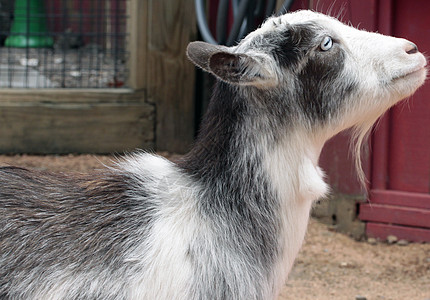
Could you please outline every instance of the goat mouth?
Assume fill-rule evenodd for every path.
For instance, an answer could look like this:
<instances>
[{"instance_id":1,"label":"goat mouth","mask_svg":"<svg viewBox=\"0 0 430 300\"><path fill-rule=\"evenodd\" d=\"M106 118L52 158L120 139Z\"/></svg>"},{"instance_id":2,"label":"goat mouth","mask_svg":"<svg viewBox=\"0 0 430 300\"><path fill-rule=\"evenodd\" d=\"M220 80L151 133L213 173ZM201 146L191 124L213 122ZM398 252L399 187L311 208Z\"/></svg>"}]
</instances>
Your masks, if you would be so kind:
<instances>
[{"instance_id":1,"label":"goat mouth","mask_svg":"<svg viewBox=\"0 0 430 300\"><path fill-rule=\"evenodd\" d=\"M423 72L425 77L426 70L427 70L425 65L423 66L422 66L413 70L398 76L397 76L392 79L393 82L404 79L417 75L421 75Z\"/></svg>"}]
</instances>

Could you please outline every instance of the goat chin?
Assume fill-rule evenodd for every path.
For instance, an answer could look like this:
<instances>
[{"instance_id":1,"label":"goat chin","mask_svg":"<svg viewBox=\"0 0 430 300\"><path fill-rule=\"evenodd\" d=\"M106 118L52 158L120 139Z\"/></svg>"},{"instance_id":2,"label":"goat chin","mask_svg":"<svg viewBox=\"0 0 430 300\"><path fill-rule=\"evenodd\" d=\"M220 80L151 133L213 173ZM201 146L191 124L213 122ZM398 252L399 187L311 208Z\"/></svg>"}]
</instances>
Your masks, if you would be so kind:
<instances>
[{"instance_id":1,"label":"goat chin","mask_svg":"<svg viewBox=\"0 0 430 300\"><path fill-rule=\"evenodd\" d=\"M301 11L269 19L234 47L217 46L195 41L187 47L187 54L191 61L217 78L213 96L194 147L177 164L148 153L137 153L96 174L85 176L56 175L13 167L0 167L0 299L275 299L286 279L303 241L313 201L327 194L329 189L324 180L324 173L318 166L318 159L325 142L334 135L349 127L355 127L357 167L364 182L359 160L360 146L372 125L382 113L423 84L426 76L426 59L408 41L358 30L345 25L333 18L310 11Z\"/></svg>"}]
</instances>

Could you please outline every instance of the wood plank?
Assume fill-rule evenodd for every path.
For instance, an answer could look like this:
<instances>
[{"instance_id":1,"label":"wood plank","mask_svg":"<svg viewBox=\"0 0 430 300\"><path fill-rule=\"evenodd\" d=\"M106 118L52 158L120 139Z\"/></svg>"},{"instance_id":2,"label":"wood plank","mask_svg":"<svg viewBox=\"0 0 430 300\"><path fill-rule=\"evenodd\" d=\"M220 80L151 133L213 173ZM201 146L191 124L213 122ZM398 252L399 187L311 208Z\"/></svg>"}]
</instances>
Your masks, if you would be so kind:
<instances>
[{"instance_id":1,"label":"wood plank","mask_svg":"<svg viewBox=\"0 0 430 300\"><path fill-rule=\"evenodd\" d=\"M0 106L10 106L33 105L36 103L59 103L88 104L111 103L142 103L140 102L147 103L144 91L136 91L129 89L34 89L2 88L0 91Z\"/></svg>"},{"instance_id":2,"label":"wood plank","mask_svg":"<svg viewBox=\"0 0 430 300\"><path fill-rule=\"evenodd\" d=\"M371 138L372 144L372 175L371 182L373 188L386 189L388 185L388 173L390 141L390 135L391 111L387 111L379 120ZM374 9L377 13L377 29L381 34L391 35L393 18L392 20L392 0L382 0L378 1L379 9Z\"/></svg>"},{"instance_id":3,"label":"wood plank","mask_svg":"<svg viewBox=\"0 0 430 300\"><path fill-rule=\"evenodd\" d=\"M403 225L427 228L430 228L430 210L417 208L408 208L404 207L387 205L377 204L362 204L360 207L359 218L364 221L370 221L384 223Z\"/></svg>"},{"instance_id":4,"label":"wood plank","mask_svg":"<svg viewBox=\"0 0 430 300\"><path fill-rule=\"evenodd\" d=\"M98 91L77 91L63 90L46 92L39 90L33 91L23 90L6 91L0 90L0 153L36 153L40 154L55 153L106 153L130 151L136 148L153 149L155 126L154 118L155 112L154 105L145 102L141 94L128 91L110 91L105 93Z\"/></svg>"},{"instance_id":5,"label":"wood plank","mask_svg":"<svg viewBox=\"0 0 430 300\"><path fill-rule=\"evenodd\" d=\"M131 0L127 6L127 10L129 16L127 24L129 34L128 45L129 56L128 65L129 75L128 82L128 86L133 89L138 90L146 88L147 84L147 75L146 71L148 67L147 62L147 54L148 50L147 46L148 22L148 0Z\"/></svg>"},{"instance_id":6,"label":"wood plank","mask_svg":"<svg viewBox=\"0 0 430 300\"><path fill-rule=\"evenodd\" d=\"M355 195L366 195L367 191L363 187L358 180L354 162L350 153L350 131L345 131L340 133L331 139L325 144L319 160L321 166L327 175L328 181L335 192L344 194ZM368 144L363 145L362 158L362 166L367 178L369 178L370 170L370 157Z\"/></svg>"},{"instance_id":7,"label":"wood plank","mask_svg":"<svg viewBox=\"0 0 430 300\"><path fill-rule=\"evenodd\" d=\"M376 223L370 222L366 224L366 236L371 237L378 238L382 240L386 240L389 235L395 235L398 239L402 239L407 240L413 242L425 242L430 243L430 229L417 228L386 224Z\"/></svg>"},{"instance_id":8,"label":"wood plank","mask_svg":"<svg viewBox=\"0 0 430 300\"><path fill-rule=\"evenodd\" d=\"M383 204L399 206L419 208L430 209L430 194L418 193L407 192L391 190L382 190L374 189L370 191L370 204Z\"/></svg>"},{"instance_id":9,"label":"wood plank","mask_svg":"<svg viewBox=\"0 0 430 300\"><path fill-rule=\"evenodd\" d=\"M430 96L430 85L426 84L414 94L408 102L397 105L392 109L392 122L390 128L391 142L390 140L389 171L388 177L390 181L389 188L395 190L424 193L430 194L430 117L430 104L429 100ZM421 1L398 0L393 2L393 13L390 17L394 19L393 26L393 35L407 39L414 42L423 53L427 52L430 48L430 41L429 37L430 29L430 23L428 19L428 13L430 10L430 1L419 2Z\"/></svg>"},{"instance_id":10,"label":"wood plank","mask_svg":"<svg viewBox=\"0 0 430 300\"><path fill-rule=\"evenodd\" d=\"M164 0L149 0L148 19L148 51L146 77L147 77L148 99L156 104L156 149L182 153L188 151L194 139L195 130L194 93L194 86L195 68L188 60L185 53L188 43L196 38L196 29L194 1L190 0L180 0L176 1Z\"/></svg>"}]
</instances>

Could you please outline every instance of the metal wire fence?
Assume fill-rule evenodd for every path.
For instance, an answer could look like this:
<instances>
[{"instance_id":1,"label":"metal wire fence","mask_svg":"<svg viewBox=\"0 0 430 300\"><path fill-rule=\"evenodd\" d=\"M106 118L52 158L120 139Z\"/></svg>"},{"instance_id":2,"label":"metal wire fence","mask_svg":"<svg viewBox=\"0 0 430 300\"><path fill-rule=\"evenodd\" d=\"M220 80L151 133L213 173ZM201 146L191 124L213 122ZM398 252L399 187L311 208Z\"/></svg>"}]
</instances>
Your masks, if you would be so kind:
<instances>
[{"instance_id":1,"label":"metal wire fence","mask_svg":"<svg viewBox=\"0 0 430 300\"><path fill-rule=\"evenodd\" d=\"M126 63L128 54L126 44L128 34L127 29L127 7L129 0L0 0L0 87L16 88L115 88L124 87L127 79L128 72Z\"/></svg>"}]
</instances>

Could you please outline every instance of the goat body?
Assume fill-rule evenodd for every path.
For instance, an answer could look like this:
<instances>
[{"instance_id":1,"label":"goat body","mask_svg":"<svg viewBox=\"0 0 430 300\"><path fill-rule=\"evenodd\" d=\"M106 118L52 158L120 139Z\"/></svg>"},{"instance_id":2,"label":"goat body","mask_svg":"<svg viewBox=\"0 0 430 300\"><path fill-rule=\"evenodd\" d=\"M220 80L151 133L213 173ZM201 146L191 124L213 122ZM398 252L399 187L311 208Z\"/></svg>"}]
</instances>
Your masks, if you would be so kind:
<instances>
[{"instance_id":1,"label":"goat body","mask_svg":"<svg viewBox=\"0 0 430 300\"><path fill-rule=\"evenodd\" d=\"M327 193L328 189L318 163L319 154L325 142L340 131L353 126L359 149L365 134L381 114L397 102L410 95L424 82L426 75L426 60L413 44L405 40L362 31L349 27L330 17L310 11L301 11L269 19L259 28L234 47L215 46L200 42L191 43L187 50L190 61L219 78L200 133L193 149L176 164L153 154L138 153L118 163L115 167L91 176L63 176L12 167L0 168L0 299L275 299L285 281L304 238L312 203Z\"/></svg>"}]
</instances>

